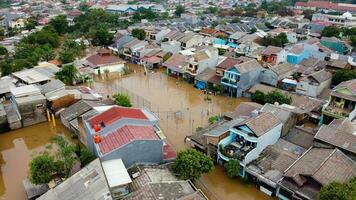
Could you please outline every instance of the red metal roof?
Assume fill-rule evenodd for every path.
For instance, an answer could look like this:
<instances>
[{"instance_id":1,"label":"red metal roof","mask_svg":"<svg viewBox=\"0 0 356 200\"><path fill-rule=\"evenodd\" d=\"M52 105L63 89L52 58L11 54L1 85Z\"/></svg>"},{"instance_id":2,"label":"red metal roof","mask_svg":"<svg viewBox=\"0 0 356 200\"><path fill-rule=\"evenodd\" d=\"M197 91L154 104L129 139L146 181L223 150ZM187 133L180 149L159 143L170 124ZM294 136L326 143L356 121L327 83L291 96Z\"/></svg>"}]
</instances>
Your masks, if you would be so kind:
<instances>
[{"instance_id":1,"label":"red metal roof","mask_svg":"<svg viewBox=\"0 0 356 200\"><path fill-rule=\"evenodd\" d=\"M163 151L164 160L168 160L175 159L176 157L176 153L172 148L170 145L166 144L165 146L164 144Z\"/></svg>"},{"instance_id":2,"label":"red metal roof","mask_svg":"<svg viewBox=\"0 0 356 200\"><path fill-rule=\"evenodd\" d=\"M110 133L104 137L103 137L101 141L98 145L101 153L104 154L108 153L123 146L124 145L136 140L160 140L160 139L156 134L154 128L151 126L134 126L126 125Z\"/></svg>"},{"instance_id":3,"label":"red metal roof","mask_svg":"<svg viewBox=\"0 0 356 200\"><path fill-rule=\"evenodd\" d=\"M90 56L86 59L89 62L93 65L95 66L104 65L116 64L120 63L124 63L125 61L118 57L111 54L108 50L104 49L100 49L97 54Z\"/></svg>"},{"instance_id":4,"label":"red metal roof","mask_svg":"<svg viewBox=\"0 0 356 200\"><path fill-rule=\"evenodd\" d=\"M106 111L99 114L89 119L89 122L92 127L96 124L99 124L103 122L106 126L122 118L138 119L147 120L147 116L143 113L141 109L120 107L115 106Z\"/></svg>"}]
</instances>

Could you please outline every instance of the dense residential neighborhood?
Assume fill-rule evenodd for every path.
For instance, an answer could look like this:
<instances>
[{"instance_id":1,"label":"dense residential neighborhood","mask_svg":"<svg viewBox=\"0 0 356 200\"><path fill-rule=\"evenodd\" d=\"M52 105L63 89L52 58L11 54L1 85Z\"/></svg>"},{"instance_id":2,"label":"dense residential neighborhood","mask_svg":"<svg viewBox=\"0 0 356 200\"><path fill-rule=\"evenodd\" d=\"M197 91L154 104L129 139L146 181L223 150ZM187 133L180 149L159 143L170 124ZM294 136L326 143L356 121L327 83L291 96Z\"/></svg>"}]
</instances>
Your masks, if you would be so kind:
<instances>
[{"instance_id":1,"label":"dense residential neighborhood","mask_svg":"<svg viewBox=\"0 0 356 200\"><path fill-rule=\"evenodd\" d=\"M355 198L356 182L356 2L352 0L330 1L253 0L203 0L199 1L157 0L90 0L86 1L9 0L0 2L0 148L1 156L0 199L82 200L141 199L207 200L266 199L295 200L350 200Z\"/></svg>"}]
</instances>

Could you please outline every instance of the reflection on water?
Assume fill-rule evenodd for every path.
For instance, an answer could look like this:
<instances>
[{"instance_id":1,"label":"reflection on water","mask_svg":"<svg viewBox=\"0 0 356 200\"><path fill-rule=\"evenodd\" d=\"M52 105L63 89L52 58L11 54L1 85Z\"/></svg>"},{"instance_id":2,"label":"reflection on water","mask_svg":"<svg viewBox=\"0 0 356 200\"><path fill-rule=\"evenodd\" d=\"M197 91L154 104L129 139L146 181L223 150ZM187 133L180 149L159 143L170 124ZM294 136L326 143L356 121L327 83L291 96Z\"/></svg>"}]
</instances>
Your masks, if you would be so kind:
<instances>
[{"instance_id":1,"label":"reflection on water","mask_svg":"<svg viewBox=\"0 0 356 200\"><path fill-rule=\"evenodd\" d=\"M154 73L150 73L146 76L144 76L142 68L130 65L131 68L136 72L128 76L121 77L117 75L113 75L108 77L102 76L95 77L94 82L94 88L105 96L114 94L118 92L128 93L134 105L140 107L144 106L150 109L160 117L160 124L168 140L177 151L184 149L188 147L184 142L184 138L192 133L198 126L202 127L208 125L208 117L232 110L240 103L248 100L243 98L230 98L219 96L211 96L211 101L205 100L206 95L191 85L168 76L160 72ZM266 195L256 190L253 185L246 186L241 184L238 180L228 178L224 173L222 168L217 166L213 172L203 177L198 185L205 191L209 198L213 199L234 200L259 200L270 199Z\"/></svg>"},{"instance_id":2,"label":"reflection on water","mask_svg":"<svg viewBox=\"0 0 356 200\"><path fill-rule=\"evenodd\" d=\"M57 127L54 128L47 122L5 133L0 134L0 149L1 153L0 160L1 167L0 182L0 199L13 200L19 200L26 199L26 195L21 181L26 178L28 169L28 164L33 156L37 155L50 148L51 138L56 134L64 134L68 135L68 133L64 127L57 121Z\"/></svg>"}]
</instances>

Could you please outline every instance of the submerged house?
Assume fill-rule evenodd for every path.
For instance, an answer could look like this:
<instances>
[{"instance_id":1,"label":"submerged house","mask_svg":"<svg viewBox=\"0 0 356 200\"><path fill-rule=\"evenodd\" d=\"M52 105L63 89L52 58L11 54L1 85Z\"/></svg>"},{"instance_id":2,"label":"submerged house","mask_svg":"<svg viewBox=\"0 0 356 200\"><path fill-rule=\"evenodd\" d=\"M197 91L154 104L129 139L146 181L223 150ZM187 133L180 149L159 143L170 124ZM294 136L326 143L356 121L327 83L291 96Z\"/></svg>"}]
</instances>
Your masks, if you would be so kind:
<instances>
[{"instance_id":1,"label":"submerged house","mask_svg":"<svg viewBox=\"0 0 356 200\"><path fill-rule=\"evenodd\" d=\"M186 67L188 66L187 57L187 56L177 53L178 54L173 54L170 58L163 63L162 66L167 68L167 74L178 78L183 78L183 76L185 72Z\"/></svg>"},{"instance_id":2,"label":"submerged house","mask_svg":"<svg viewBox=\"0 0 356 200\"><path fill-rule=\"evenodd\" d=\"M269 145L271 145L277 142L281 135L282 124L279 119L270 112L265 112L252 117L244 121L233 126L229 131L229 136L220 141L218 147L218 158L217 162L224 165L231 159L238 159L240 163L241 167L240 176L245 177L246 166L252 161L258 158L262 151Z\"/></svg>"},{"instance_id":3,"label":"submerged house","mask_svg":"<svg viewBox=\"0 0 356 200\"><path fill-rule=\"evenodd\" d=\"M97 54L90 56L86 59L88 61L89 65L94 71L95 74L103 74L107 71L112 72L122 72L124 68L125 64L125 61L118 57L111 54L111 52L107 49L101 48L97 53Z\"/></svg>"},{"instance_id":4,"label":"submerged house","mask_svg":"<svg viewBox=\"0 0 356 200\"><path fill-rule=\"evenodd\" d=\"M107 160L121 158L126 166L129 167L135 164L156 164L163 163L175 158L175 153L165 141L165 137L162 132L159 126L157 117L152 113L146 109L128 108L115 106L107 110L91 117L84 121L84 127L86 131L87 145L92 152L103 160ZM100 137L98 141L94 138Z\"/></svg>"},{"instance_id":5,"label":"submerged house","mask_svg":"<svg viewBox=\"0 0 356 200\"><path fill-rule=\"evenodd\" d=\"M262 67L255 59L251 59L251 60L237 64L225 70L224 73L222 80L221 78L221 83L226 91L232 96L237 97L239 97L243 95L243 93L257 83L259 83L259 77L261 72L263 68Z\"/></svg>"},{"instance_id":6,"label":"submerged house","mask_svg":"<svg viewBox=\"0 0 356 200\"><path fill-rule=\"evenodd\" d=\"M184 75L186 79L190 82L194 82L196 76L201 73L206 69L208 68L215 69L215 68L218 63L218 49L211 47L210 48L204 49L201 50L196 52L191 56L189 56L188 60L188 64L185 70L185 74Z\"/></svg>"}]
</instances>

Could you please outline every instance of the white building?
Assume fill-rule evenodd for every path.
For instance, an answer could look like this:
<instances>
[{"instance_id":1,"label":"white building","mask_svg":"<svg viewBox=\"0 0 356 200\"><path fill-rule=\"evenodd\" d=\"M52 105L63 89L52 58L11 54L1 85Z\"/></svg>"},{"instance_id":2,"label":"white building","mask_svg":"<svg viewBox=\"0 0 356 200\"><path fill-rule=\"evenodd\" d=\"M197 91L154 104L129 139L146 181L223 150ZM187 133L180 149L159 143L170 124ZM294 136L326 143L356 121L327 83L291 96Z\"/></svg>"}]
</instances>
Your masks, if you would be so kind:
<instances>
[{"instance_id":1,"label":"white building","mask_svg":"<svg viewBox=\"0 0 356 200\"><path fill-rule=\"evenodd\" d=\"M347 12L343 13L345 14L339 15L334 15L318 13L312 15L312 21L320 21L329 23L333 25L337 25L347 27L355 27L356 25L356 17L354 17L351 13Z\"/></svg>"}]
</instances>

